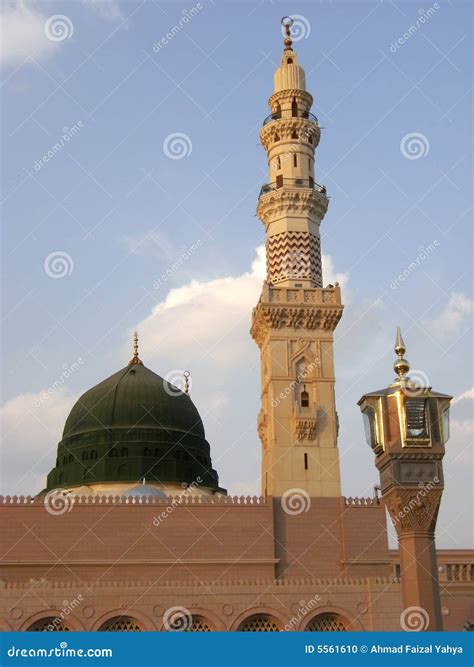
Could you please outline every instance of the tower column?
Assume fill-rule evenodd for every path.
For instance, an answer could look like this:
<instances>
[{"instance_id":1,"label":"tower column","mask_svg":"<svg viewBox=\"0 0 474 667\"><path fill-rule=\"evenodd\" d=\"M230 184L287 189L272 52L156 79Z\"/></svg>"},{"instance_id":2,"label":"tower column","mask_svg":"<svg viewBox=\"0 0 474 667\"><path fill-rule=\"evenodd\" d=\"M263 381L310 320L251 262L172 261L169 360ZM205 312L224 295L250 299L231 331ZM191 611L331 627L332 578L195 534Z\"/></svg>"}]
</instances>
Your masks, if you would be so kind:
<instances>
[{"instance_id":1,"label":"tower column","mask_svg":"<svg viewBox=\"0 0 474 667\"><path fill-rule=\"evenodd\" d=\"M435 544L435 527L444 485L442 463L449 434L449 405L452 397L415 384L408 378L409 364L404 358L405 346L399 328L394 349L398 356L394 366L398 377L387 389L364 395L359 402L365 423L367 439L375 454L375 465L379 471L382 497L398 536L402 592L404 608L400 621L402 629L442 630L442 621Z\"/></svg>"},{"instance_id":2,"label":"tower column","mask_svg":"<svg viewBox=\"0 0 474 667\"><path fill-rule=\"evenodd\" d=\"M312 496L340 496L340 477L337 445L338 425L334 393L333 332L342 314L341 293L338 285L323 288L319 227L329 203L325 187L315 184L315 150L321 137L317 119L310 111L313 99L306 89L304 73L293 50L288 26L281 63L274 76L274 91L269 100L270 114L265 120L259 137L268 157L269 182L261 188L257 210L266 232L267 277L258 303L253 313L251 334L260 348L262 375L262 407L257 424L262 445L262 489L264 494L280 496L290 489L298 488Z\"/></svg>"}]
</instances>

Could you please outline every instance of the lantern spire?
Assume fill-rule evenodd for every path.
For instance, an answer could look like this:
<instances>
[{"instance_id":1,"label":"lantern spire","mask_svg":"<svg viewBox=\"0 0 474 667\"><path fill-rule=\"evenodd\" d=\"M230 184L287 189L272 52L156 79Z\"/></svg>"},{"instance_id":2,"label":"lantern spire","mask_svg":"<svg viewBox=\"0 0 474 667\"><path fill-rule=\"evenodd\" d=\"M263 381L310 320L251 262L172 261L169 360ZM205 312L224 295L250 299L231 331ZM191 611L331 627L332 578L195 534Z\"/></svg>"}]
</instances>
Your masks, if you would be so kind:
<instances>
[{"instance_id":1,"label":"lantern spire","mask_svg":"<svg viewBox=\"0 0 474 667\"><path fill-rule=\"evenodd\" d=\"M406 351L406 347L404 341L402 337L401 331L399 326L397 326L396 340L394 350L398 357L395 362L393 367L398 376L399 381L403 380L407 374L410 368L410 364L403 356Z\"/></svg>"}]
</instances>

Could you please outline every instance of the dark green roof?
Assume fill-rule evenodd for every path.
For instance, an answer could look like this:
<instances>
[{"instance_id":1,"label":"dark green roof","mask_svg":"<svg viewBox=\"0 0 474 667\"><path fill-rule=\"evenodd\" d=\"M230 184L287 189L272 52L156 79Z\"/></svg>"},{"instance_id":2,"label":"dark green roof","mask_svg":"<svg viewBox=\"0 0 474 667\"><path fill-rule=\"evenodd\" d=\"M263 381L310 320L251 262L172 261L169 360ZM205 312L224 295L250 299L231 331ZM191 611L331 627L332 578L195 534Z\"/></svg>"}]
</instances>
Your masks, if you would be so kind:
<instances>
[{"instance_id":1,"label":"dark green roof","mask_svg":"<svg viewBox=\"0 0 474 667\"><path fill-rule=\"evenodd\" d=\"M198 412L190 398L157 374L140 364L134 364L122 369L83 394L76 403L66 421L62 439L78 434L93 431L120 427L163 428L192 434L199 438L205 438L203 425Z\"/></svg>"},{"instance_id":2,"label":"dark green roof","mask_svg":"<svg viewBox=\"0 0 474 667\"><path fill-rule=\"evenodd\" d=\"M210 449L199 414L189 396L140 363L132 363L84 393L73 407L66 421L62 439L59 444L56 466L48 476L48 489L64 486L78 486L100 482L137 482L145 477L147 481L173 482L188 484L200 478L203 486L218 488L218 475L212 468Z\"/></svg>"}]
</instances>

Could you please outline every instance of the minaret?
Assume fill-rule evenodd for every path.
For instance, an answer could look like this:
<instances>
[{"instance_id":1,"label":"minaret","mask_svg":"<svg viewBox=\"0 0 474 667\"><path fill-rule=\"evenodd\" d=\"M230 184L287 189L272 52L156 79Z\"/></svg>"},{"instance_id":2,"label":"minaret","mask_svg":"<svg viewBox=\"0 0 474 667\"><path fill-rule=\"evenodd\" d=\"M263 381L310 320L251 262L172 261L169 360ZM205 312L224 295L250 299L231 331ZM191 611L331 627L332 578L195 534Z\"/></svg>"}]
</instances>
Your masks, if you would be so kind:
<instances>
[{"instance_id":1,"label":"minaret","mask_svg":"<svg viewBox=\"0 0 474 667\"><path fill-rule=\"evenodd\" d=\"M333 332L342 314L341 296L339 285L323 288L319 227L328 207L327 189L315 183L315 150L321 137L317 119L310 111L314 99L306 89L304 71L298 63L290 35L292 19L283 19L286 35L281 63L274 75L274 92L269 101L271 113L264 121L259 137L268 157L269 183L261 188L257 210L266 232L267 275L258 304L254 310L251 332L261 351L262 405L258 422L258 429L263 448L262 465L262 491L265 495L280 496L290 489L299 489L312 496L340 496L340 476L337 444L338 426L334 391Z\"/></svg>"},{"instance_id":2,"label":"minaret","mask_svg":"<svg viewBox=\"0 0 474 667\"><path fill-rule=\"evenodd\" d=\"M382 497L397 533L399 543L401 578L404 611L401 618L401 629L410 629L410 616L419 630L442 630L442 622L435 542L435 527L444 484L442 463L449 434L449 408L452 397L417 384L408 377L410 366L404 356L406 347L398 327L395 345L396 360L393 367L398 377L386 389L366 394L359 401L365 424L367 441L375 453L375 465L379 471Z\"/></svg>"}]
</instances>

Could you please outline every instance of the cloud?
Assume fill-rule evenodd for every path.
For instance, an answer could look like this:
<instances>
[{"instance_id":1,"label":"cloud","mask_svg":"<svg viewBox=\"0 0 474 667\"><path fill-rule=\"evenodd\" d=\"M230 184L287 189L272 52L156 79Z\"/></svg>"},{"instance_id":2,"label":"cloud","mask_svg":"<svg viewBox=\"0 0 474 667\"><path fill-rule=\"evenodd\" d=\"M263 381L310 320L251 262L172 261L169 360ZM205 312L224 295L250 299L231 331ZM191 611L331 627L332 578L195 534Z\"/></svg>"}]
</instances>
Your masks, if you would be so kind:
<instances>
[{"instance_id":1,"label":"cloud","mask_svg":"<svg viewBox=\"0 0 474 667\"><path fill-rule=\"evenodd\" d=\"M8 4L4 2L0 17L0 33L2 41L0 52L0 65L5 66L16 66L25 64L29 58L38 61L46 58L53 54L60 46L68 41L67 39L56 41L52 39L48 39L45 33L45 23L52 13L42 13L31 0L11 0ZM111 21L120 21L125 18L119 4L116 0L82 0L82 4L104 19ZM74 27L69 17L66 16L67 22L63 27L68 33L72 31Z\"/></svg>"},{"instance_id":2,"label":"cloud","mask_svg":"<svg viewBox=\"0 0 474 667\"><path fill-rule=\"evenodd\" d=\"M474 311L474 302L462 293L456 293L452 292L450 296L449 302L438 317L423 323L436 339L443 341L453 335L458 338L465 326L471 319L472 314Z\"/></svg>"},{"instance_id":3,"label":"cloud","mask_svg":"<svg viewBox=\"0 0 474 667\"><path fill-rule=\"evenodd\" d=\"M44 24L47 17L41 13L25 0L17 0L4 7L0 15L0 32L2 39L2 45L0 49L0 63L5 66L14 66L23 64L30 57L36 60L49 56L58 45L54 42L47 39L44 30Z\"/></svg>"},{"instance_id":4,"label":"cloud","mask_svg":"<svg viewBox=\"0 0 474 667\"><path fill-rule=\"evenodd\" d=\"M256 257L249 271L235 277L225 277L207 281L193 280L186 285L171 289L163 300L154 307L152 313L144 320L137 325L141 337L148 349L163 350L165 345L168 354L172 351L194 349L198 357L203 355L228 367L239 363L246 348L244 341L249 340L248 331L250 325L252 308L256 305L265 275L265 247L261 246L256 249ZM344 285L347 280L346 274L335 272L332 260L329 256L323 256L323 270L326 283L333 283L337 281Z\"/></svg>"},{"instance_id":5,"label":"cloud","mask_svg":"<svg viewBox=\"0 0 474 667\"><path fill-rule=\"evenodd\" d=\"M453 402L452 403L453 405L463 400L470 399L474 399L474 387L472 388L467 390L458 396L454 398Z\"/></svg>"},{"instance_id":6,"label":"cloud","mask_svg":"<svg viewBox=\"0 0 474 667\"><path fill-rule=\"evenodd\" d=\"M57 443L60 439L66 418L77 398L68 391L66 387L62 387L56 391L49 394L47 390L36 393L22 394L6 402L0 409L0 417L2 428L2 494L35 494L45 487L46 475L55 464Z\"/></svg>"}]
</instances>

